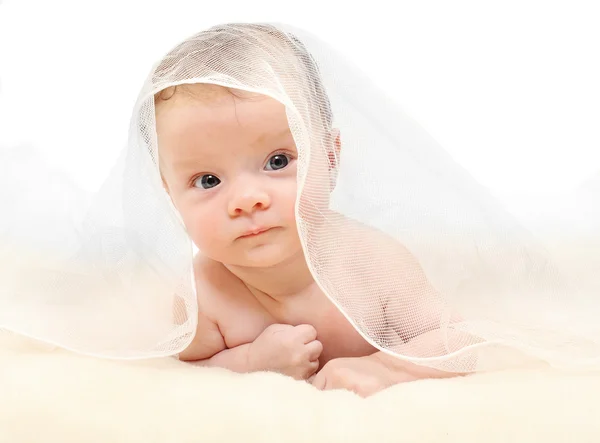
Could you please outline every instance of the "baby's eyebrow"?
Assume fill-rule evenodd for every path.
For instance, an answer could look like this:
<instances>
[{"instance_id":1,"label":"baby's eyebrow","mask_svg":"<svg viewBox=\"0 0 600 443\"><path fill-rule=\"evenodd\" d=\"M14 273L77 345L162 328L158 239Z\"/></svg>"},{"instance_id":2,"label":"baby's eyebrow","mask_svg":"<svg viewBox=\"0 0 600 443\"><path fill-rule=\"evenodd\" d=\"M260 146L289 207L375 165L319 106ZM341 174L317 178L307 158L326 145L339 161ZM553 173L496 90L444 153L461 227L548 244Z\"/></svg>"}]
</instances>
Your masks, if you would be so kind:
<instances>
[{"instance_id":1,"label":"baby's eyebrow","mask_svg":"<svg viewBox=\"0 0 600 443\"><path fill-rule=\"evenodd\" d=\"M176 172L187 172L190 170L199 168L199 158L187 158L185 159L179 159L171 161L171 169Z\"/></svg>"},{"instance_id":2,"label":"baby's eyebrow","mask_svg":"<svg viewBox=\"0 0 600 443\"><path fill-rule=\"evenodd\" d=\"M291 135L291 131L290 131L289 127L286 127L282 130L274 134L271 132L264 132L262 133L255 139L254 144L258 144L265 141L265 140L272 139L280 139L288 137Z\"/></svg>"},{"instance_id":3,"label":"baby's eyebrow","mask_svg":"<svg viewBox=\"0 0 600 443\"><path fill-rule=\"evenodd\" d=\"M291 133L290 128L286 126L281 132L276 135L277 138L281 138L285 136L291 135Z\"/></svg>"}]
</instances>

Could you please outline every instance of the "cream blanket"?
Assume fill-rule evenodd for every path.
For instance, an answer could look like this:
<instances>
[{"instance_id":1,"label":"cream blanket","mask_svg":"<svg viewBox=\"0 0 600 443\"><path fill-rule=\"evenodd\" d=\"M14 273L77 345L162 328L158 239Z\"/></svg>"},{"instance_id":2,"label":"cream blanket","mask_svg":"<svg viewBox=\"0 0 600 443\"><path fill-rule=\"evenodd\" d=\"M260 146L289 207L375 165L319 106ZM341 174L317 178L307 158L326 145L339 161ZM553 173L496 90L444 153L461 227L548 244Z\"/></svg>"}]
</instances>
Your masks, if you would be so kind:
<instances>
[{"instance_id":1,"label":"cream blanket","mask_svg":"<svg viewBox=\"0 0 600 443\"><path fill-rule=\"evenodd\" d=\"M424 381L400 385L367 399L342 391L319 392L307 384L269 373L238 375L223 370L193 367L171 359L142 362L98 361L42 346L5 334L0 336L0 443L71 442L89 443L212 442L254 443L321 442L417 442L504 443L555 442L596 443L600 441L600 374L575 375L538 368L518 371L478 375L460 379Z\"/></svg>"}]
</instances>

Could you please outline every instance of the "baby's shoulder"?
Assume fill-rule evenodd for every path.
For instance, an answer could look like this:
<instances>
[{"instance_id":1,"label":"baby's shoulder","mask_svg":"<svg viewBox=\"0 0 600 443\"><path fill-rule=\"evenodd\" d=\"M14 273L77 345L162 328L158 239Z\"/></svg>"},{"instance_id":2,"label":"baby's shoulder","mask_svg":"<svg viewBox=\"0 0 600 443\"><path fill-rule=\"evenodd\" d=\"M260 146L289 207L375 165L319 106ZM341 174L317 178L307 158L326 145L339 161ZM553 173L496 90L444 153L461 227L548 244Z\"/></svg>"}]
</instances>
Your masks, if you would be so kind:
<instances>
[{"instance_id":1,"label":"baby's shoulder","mask_svg":"<svg viewBox=\"0 0 600 443\"><path fill-rule=\"evenodd\" d=\"M406 256L408 251L405 245L391 235L375 227L370 226L348 216L338 213L332 213L329 224L330 228L333 233L329 238L334 241L339 249L340 245L346 248L349 256L364 261L367 256L371 262L387 261L393 256Z\"/></svg>"},{"instance_id":2,"label":"baby's shoulder","mask_svg":"<svg viewBox=\"0 0 600 443\"><path fill-rule=\"evenodd\" d=\"M369 226L349 217L339 214L332 225L333 234L328 238L336 243L329 247L338 253L328 255L326 259L328 267L339 272L348 277L357 288L366 285L378 285L383 288L388 288L384 292L396 293L397 287L404 287L410 282L415 285L422 285L425 277L422 267L417 258L405 244L393 236L375 227ZM367 280L364 275L370 276Z\"/></svg>"}]
</instances>

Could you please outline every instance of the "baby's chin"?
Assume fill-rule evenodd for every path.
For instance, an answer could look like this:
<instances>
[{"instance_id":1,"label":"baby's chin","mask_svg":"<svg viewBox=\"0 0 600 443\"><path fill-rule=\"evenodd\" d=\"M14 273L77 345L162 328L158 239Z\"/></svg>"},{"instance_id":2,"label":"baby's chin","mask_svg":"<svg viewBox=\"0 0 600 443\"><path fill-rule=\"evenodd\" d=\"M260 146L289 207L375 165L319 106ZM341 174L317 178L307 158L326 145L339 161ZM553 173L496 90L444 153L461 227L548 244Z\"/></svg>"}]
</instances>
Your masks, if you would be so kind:
<instances>
[{"instance_id":1,"label":"baby's chin","mask_svg":"<svg viewBox=\"0 0 600 443\"><path fill-rule=\"evenodd\" d=\"M300 244L265 243L258 245L237 245L225 251L219 251L219 253L210 253L214 251L202 251L202 254L211 259L229 266L249 268L271 268L288 262L302 252Z\"/></svg>"},{"instance_id":2,"label":"baby's chin","mask_svg":"<svg viewBox=\"0 0 600 443\"><path fill-rule=\"evenodd\" d=\"M232 259L231 264L238 266L256 268L269 268L278 266L287 262L298 253L300 249L299 245L295 248L290 245L274 244L270 243L246 248L238 253Z\"/></svg>"}]
</instances>

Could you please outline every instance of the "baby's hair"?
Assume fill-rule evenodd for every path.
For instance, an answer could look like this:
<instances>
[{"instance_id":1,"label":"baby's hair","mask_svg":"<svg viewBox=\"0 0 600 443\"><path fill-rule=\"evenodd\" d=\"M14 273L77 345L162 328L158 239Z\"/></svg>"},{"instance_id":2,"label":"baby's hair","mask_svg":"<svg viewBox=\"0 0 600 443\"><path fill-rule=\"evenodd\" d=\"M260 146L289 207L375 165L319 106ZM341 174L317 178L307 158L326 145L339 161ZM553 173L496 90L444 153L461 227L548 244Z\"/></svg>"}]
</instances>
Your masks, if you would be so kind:
<instances>
[{"instance_id":1,"label":"baby's hair","mask_svg":"<svg viewBox=\"0 0 600 443\"><path fill-rule=\"evenodd\" d=\"M154 93L152 102L143 105L137 119L141 141L147 147L153 162L158 165L159 161L156 133L152 123L161 104L167 102L180 92L200 98L210 98L211 94L227 92L239 99L249 99L257 95L247 90L261 91L266 87L274 91L280 90L283 85L291 88L283 93L289 95L303 91L296 104L303 107L310 106L312 118L306 122L309 131L322 136L321 140L332 169L338 170L338 155L334 141L333 116L330 101L325 89L316 61L299 39L290 33L282 31L270 24L222 24L201 32L177 45L159 63L154 70L150 79ZM199 82L206 83L206 88L191 87ZM226 83L229 87L214 87Z\"/></svg>"},{"instance_id":2,"label":"baby's hair","mask_svg":"<svg viewBox=\"0 0 600 443\"><path fill-rule=\"evenodd\" d=\"M212 66L222 65L231 71L250 74L247 83L252 84L251 65L258 58L276 61L273 65L280 65L285 55L293 54L301 64L289 63L285 66L308 81L308 91L312 102L316 104L322 121L327 129L331 129L333 119L330 102L323 85L317 64L305 47L295 36L281 31L271 25L255 24L228 24L213 27L185 41L173 49L156 68L153 75L153 83L160 87L161 83L171 83L179 79L192 79L201 75L210 79ZM155 106L173 97L179 89L186 90L185 85L171 87L167 84L154 95ZM233 87L224 89L240 99ZM290 75L286 72L280 75ZM240 85L243 90L245 85Z\"/></svg>"}]
</instances>

